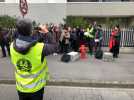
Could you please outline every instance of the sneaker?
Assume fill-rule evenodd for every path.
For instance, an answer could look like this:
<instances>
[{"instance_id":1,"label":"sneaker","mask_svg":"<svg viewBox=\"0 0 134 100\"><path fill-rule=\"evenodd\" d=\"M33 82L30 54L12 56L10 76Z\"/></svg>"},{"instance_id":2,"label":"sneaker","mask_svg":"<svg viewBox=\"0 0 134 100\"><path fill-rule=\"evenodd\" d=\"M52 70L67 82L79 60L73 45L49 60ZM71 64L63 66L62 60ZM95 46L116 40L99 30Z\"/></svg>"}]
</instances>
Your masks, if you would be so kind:
<instances>
[{"instance_id":1,"label":"sneaker","mask_svg":"<svg viewBox=\"0 0 134 100\"><path fill-rule=\"evenodd\" d=\"M58 54L57 53L53 53L53 56L57 56Z\"/></svg>"}]
</instances>

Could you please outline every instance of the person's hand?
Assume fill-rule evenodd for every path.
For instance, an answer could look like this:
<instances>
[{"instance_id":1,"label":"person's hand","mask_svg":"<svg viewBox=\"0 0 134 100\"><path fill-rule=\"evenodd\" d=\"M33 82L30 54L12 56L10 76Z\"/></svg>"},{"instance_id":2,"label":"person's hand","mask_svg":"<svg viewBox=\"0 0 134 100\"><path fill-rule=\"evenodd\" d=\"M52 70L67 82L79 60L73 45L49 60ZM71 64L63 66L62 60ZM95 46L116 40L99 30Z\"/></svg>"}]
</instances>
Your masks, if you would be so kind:
<instances>
[{"instance_id":1,"label":"person's hand","mask_svg":"<svg viewBox=\"0 0 134 100\"><path fill-rule=\"evenodd\" d=\"M47 33L49 32L47 27L48 26L44 25L43 30L46 34Z\"/></svg>"},{"instance_id":2,"label":"person's hand","mask_svg":"<svg viewBox=\"0 0 134 100\"><path fill-rule=\"evenodd\" d=\"M47 26L45 25L40 25L39 28L40 26L41 30L40 32L44 33L48 33L49 32Z\"/></svg>"}]
</instances>

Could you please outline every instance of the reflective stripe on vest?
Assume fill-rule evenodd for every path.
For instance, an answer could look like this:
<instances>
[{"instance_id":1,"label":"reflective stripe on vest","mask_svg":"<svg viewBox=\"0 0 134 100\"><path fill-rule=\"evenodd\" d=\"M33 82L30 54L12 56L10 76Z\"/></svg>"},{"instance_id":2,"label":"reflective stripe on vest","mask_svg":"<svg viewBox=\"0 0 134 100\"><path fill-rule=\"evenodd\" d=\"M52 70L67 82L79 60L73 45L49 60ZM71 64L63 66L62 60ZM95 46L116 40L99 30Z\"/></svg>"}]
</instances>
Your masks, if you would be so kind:
<instances>
[{"instance_id":1,"label":"reflective stripe on vest","mask_svg":"<svg viewBox=\"0 0 134 100\"><path fill-rule=\"evenodd\" d=\"M88 27L87 31L89 34L88 33L87 37L94 38L94 34L93 36L92 33L94 29L93 26L90 30Z\"/></svg>"},{"instance_id":2,"label":"reflective stripe on vest","mask_svg":"<svg viewBox=\"0 0 134 100\"><path fill-rule=\"evenodd\" d=\"M94 38L94 37L90 32L89 35L90 38Z\"/></svg>"},{"instance_id":3,"label":"reflective stripe on vest","mask_svg":"<svg viewBox=\"0 0 134 100\"><path fill-rule=\"evenodd\" d=\"M21 87L24 88L32 89L33 88L37 86L38 86L39 83L45 83L47 81L46 78L47 77L49 73L47 71L46 74L45 78L42 79L37 82L30 84L26 85L22 85L22 84L16 81L16 84Z\"/></svg>"},{"instance_id":4,"label":"reflective stripe on vest","mask_svg":"<svg viewBox=\"0 0 134 100\"><path fill-rule=\"evenodd\" d=\"M17 69L16 72L20 77L25 78L35 78L39 76L47 67L48 66L44 66L42 69L42 71L41 69L38 73L34 74L26 75L21 75L21 74L17 72Z\"/></svg>"},{"instance_id":5,"label":"reflective stripe on vest","mask_svg":"<svg viewBox=\"0 0 134 100\"><path fill-rule=\"evenodd\" d=\"M31 89L35 87L40 83L43 83L47 81L43 79L39 81L38 82L26 85L22 85L21 83L17 82L16 82L18 86L23 87L21 88L26 88Z\"/></svg>"}]
</instances>

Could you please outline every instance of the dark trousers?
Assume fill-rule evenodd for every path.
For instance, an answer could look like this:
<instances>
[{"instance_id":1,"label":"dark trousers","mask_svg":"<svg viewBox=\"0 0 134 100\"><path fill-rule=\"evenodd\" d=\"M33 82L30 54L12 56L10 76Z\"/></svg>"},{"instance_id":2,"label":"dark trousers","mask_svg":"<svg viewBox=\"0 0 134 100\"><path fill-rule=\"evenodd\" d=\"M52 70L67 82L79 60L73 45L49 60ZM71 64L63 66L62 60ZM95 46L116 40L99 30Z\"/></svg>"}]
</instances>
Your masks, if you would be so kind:
<instances>
[{"instance_id":1,"label":"dark trousers","mask_svg":"<svg viewBox=\"0 0 134 100\"><path fill-rule=\"evenodd\" d=\"M76 40L72 40L71 43L72 50L76 51L77 53L79 46L79 42Z\"/></svg>"},{"instance_id":2,"label":"dark trousers","mask_svg":"<svg viewBox=\"0 0 134 100\"><path fill-rule=\"evenodd\" d=\"M117 58L119 54L119 44L116 44L113 48L113 57Z\"/></svg>"},{"instance_id":3,"label":"dark trousers","mask_svg":"<svg viewBox=\"0 0 134 100\"><path fill-rule=\"evenodd\" d=\"M64 49L63 47L64 51L63 49L64 53L68 53L69 51L69 44L64 44Z\"/></svg>"},{"instance_id":4,"label":"dark trousers","mask_svg":"<svg viewBox=\"0 0 134 100\"><path fill-rule=\"evenodd\" d=\"M118 57L119 53L119 46L120 48L119 44L115 44L117 45L113 46L111 50L109 51L113 53L113 57L116 58Z\"/></svg>"},{"instance_id":5,"label":"dark trousers","mask_svg":"<svg viewBox=\"0 0 134 100\"><path fill-rule=\"evenodd\" d=\"M6 57L6 52L5 47L6 47L9 57L10 55L10 50L9 43L3 42L0 43L0 44L2 51L3 57Z\"/></svg>"},{"instance_id":6,"label":"dark trousers","mask_svg":"<svg viewBox=\"0 0 134 100\"><path fill-rule=\"evenodd\" d=\"M59 47L60 51L59 49L60 53L63 53L64 43L60 41L59 42Z\"/></svg>"},{"instance_id":7,"label":"dark trousers","mask_svg":"<svg viewBox=\"0 0 134 100\"><path fill-rule=\"evenodd\" d=\"M19 99L20 100L43 100L44 88L42 88L42 89L34 93L23 93L18 91Z\"/></svg>"},{"instance_id":8,"label":"dark trousers","mask_svg":"<svg viewBox=\"0 0 134 100\"><path fill-rule=\"evenodd\" d=\"M92 56L93 52L93 49L95 45L94 39L93 38L89 38L88 44L89 48L89 52Z\"/></svg>"}]
</instances>

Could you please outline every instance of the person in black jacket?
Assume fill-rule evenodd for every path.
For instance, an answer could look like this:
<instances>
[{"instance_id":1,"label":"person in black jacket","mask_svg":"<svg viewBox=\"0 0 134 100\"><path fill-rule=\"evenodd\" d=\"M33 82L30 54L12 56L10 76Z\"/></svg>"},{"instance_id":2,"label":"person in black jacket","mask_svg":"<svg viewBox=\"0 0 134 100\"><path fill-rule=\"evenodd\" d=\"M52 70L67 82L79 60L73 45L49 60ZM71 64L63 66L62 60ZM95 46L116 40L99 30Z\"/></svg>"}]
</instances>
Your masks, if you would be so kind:
<instances>
[{"instance_id":1,"label":"person in black jacket","mask_svg":"<svg viewBox=\"0 0 134 100\"><path fill-rule=\"evenodd\" d=\"M32 37L33 39L38 41L39 42L44 42L43 33L39 32L41 31L41 28L39 27L35 27L33 32Z\"/></svg>"},{"instance_id":2,"label":"person in black jacket","mask_svg":"<svg viewBox=\"0 0 134 100\"><path fill-rule=\"evenodd\" d=\"M7 56L5 48L6 47L8 54L10 57L10 52L9 43L8 39L9 41L8 36L8 31L7 30L3 30L0 26L0 45L2 50L2 54L3 56L1 57L6 57Z\"/></svg>"},{"instance_id":3,"label":"person in black jacket","mask_svg":"<svg viewBox=\"0 0 134 100\"><path fill-rule=\"evenodd\" d=\"M38 38L33 38L32 33L32 24L30 20L28 19L19 19L16 24L17 28L18 34L17 38L14 39L11 45L11 58L13 62L13 58L17 58L15 54L16 54L19 53L22 58L25 59L29 59L27 60L32 61L40 64L40 62L43 63L44 63L45 56L47 56L57 51L57 47L59 47L54 43L44 43L44 45L41 45L42 49L40 53L37 57L37 59L32 59L32 60L30 59L26 56L24 56L29 54L27 53L34 53L34 52L30 50L36 50L38 49L33 49L35 46L39 44ZM43 86L40 90L33 92L24 92L20 90L17 90L19 96L19 100L43 100L44 87ZM27 68L25 64L28 64L26 63L20 66L16 65L16 67L20 67L20 70L23 72L28 74L26 75L29 75L28 78L32 79L29 77L36 74L27 73L27 72L27 71L22 68L28 69ZM46 34L49 32L44 30L44 34ZM39 66L32 66L33 68L36 67L41 67ZM35 60L39 59L39 62L38 62ZM20 75L19 77L23 78L21 77L24 77ZM17 53L14 54L14 52L18 52ZM34 57L36 56L32 55L30 56L34 56ZM21 59L20 59L17 61L21 60L23 59ZM15 83L18 84L18 82ZM22 88L24 85L22 86L21 84ZM36 52L38 52L37 50ZM22 63L24 63L23 61ZM39 74L41 74L40 72ZM37 83L36 85L38 85ZM47 62L46 63L47 65ZM44 71L44 68L43 69ZM17 74L17 71L16 72Z\"/></svg>"}]
</instances>

